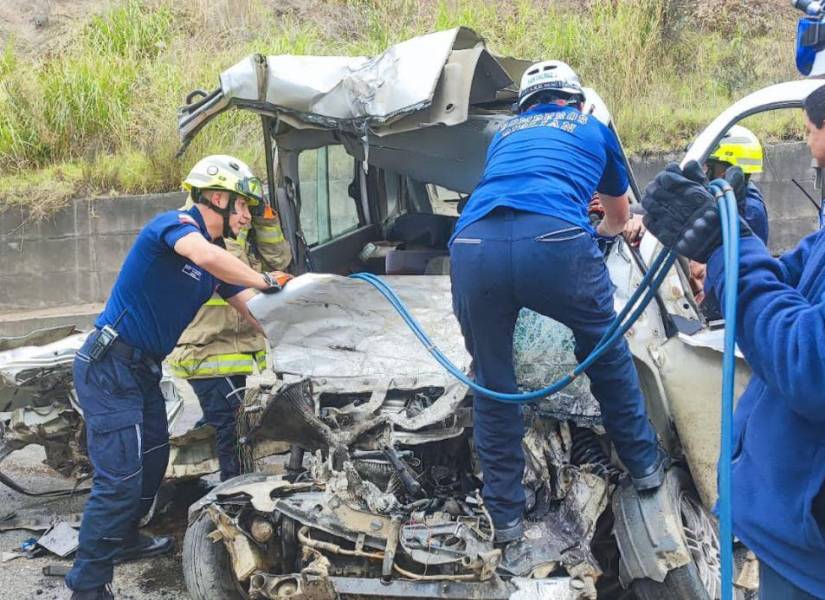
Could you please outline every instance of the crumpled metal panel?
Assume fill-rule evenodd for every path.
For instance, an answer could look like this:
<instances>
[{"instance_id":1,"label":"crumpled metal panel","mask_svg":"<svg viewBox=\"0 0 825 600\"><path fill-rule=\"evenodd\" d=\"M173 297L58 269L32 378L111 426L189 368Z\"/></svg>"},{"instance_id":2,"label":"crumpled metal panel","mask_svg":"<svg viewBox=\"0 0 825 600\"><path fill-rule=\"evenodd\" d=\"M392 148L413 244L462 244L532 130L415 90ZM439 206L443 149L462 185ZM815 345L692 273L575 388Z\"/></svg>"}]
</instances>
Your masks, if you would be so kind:
<instances>
[{"instance_id":1,"label":"crumpled metal panel","mask_svg":"<svg viewBox=\"0 0 825 600\"><path fill-rule=\"evenodd\" d=\"M436 362L380 293L367 284L340 276L309 273L296 278L278 295L257 295L249 304L250 310L262 325L272 346L275 369L279 372L310 378L322 389L355 392L389 388L411 388L431 385L445 387L445 393L427 412L410 419L397 415L389 417L396 425L413 430L442 418L454 410L466 393L466 387L459 384ZM514 338L514 361L520 386L526 390L542 387L570 372L577 364L573 351L574 341L570 330L553 320L525 309L519 317ZM396 291L437 346L464 372L468 372L471 360L464 346L460 328L453 314L449 278L445 276L390 276L383 279ZM542 414L590 427L600 427L600 410L590 392L587 377L581 377L560 393L537 403Z\"/></svg>"},{"instance_id":2,"label":"crumpled metal panel","mask_svg":"<svg viewBox=\"0 0 825 600\"><path fill-rule=\"evenodd\" d=\"M556 577L547 579L513 578L509 582L518 589L509 596L509 600L579 600L582 596L577 589L577 580L566 577Z\"/></svg>"},{"instance_id":3,"label":"crumpled metal panel","mask_svg":"<svg viewBox=\"0 0 825 600\"><path fill-rule=\"evenodd\" d=\"M505 550L501 567L516 576L527 576L536 569L546 567L552 570L552 564L561 564L569 569L574 568L589 575L594 581L601 575L601 570L590 548L596 522L609 502L612 486L599 476L571 467L566 470L567 489L561 502L553 503L547 513L539 521L527 523L522 544L508 546Z\"/></svg>"},{"instance_id":4,"label":"crumpled metal panel","mask_svg":"<svg viewBox=\"0 0 825 600\"><path fill-rule=\"evenodd\" d=\"M639 494L628 484L621 485L611 500L615 521L614 533L622 559L620 576L624 585L628 587L633 580L647 578L662 583L670 571L690 563L691 556L685 542L680 509L681 496L690 484L689 476L682 469L674 468L667 472L665 483L653 493Z\"/></svg>"},{"instance_id":5,"label":"crumpled metal panel","mask_svg":"<svg viewBox=\"0 0 825 600\"><path fill-rule=\"evenodd\" d=\"M180 479L200 477L219 470L219 463L215 451L215 429L209 424L191 429L180 435L170 437L169 443L170 447L170 454L165 477L175 479Z\"/></svg>"},{"instance_id":6,"label":"crumpled metal panel","mask_svg":"<svg viewBox=\"0 0 825 600\"><path fill-rule=\"evenodd\" d=\"M72 388L72 365L76 351L81 347L88 333L82 333L68 336L58 340L46 342L44 338L37 336L33 338L24 337L26 345L11 345L10 349L0 352L0 411L12 410L33 404L47 404L59 398L63 398ZM40 399L41 394L47 394L51 397Z\"/></svg>"},{"instance_id":7,"label":"crumpled metal panel","mask_svg":"<svg viewBox=\"0 0 825 600\"><path fill-rule=\"evenodd\" d=\"M274 105L337 119L351 119L361 117L387 118L391 115L423 107L430 102L443 67L460 31L456 28L417 37L397 44L374 58L363 57L295 56L288 55L267 57L268 75L265 98L260 99L255 56L250 56L221 74L221 86L225 97L243 100L263 100Z\"/></svg>"},{"instance_id":8,"label":"crumpled metal panel","mask_svg":"<svg viewBox=\"0 0 825 600\"><path fill-rule=\"evenodd\" d=\"M37 331L21 338L1 338L6 343L0 346L9 348L0 352L0 412L0 423L12 418L11 411L18 411L18 422L24 414L28 420L37 414L29 408L34 407L41 411L54 404L56 411L58 404L68 410L74 410L82 415L81 408L76 404L72 368L75 354L83 344L90 332L72 334L56 340L62 329ZM170 377L164 374L160 383L161 392L164 397L168 423L170 431L183 408L183 402ZM33 433L26 438L28 443L41 443L46 441L45 431L39 438L35 428Z\"/></svg>"},{"instance_id":9,"label":"crumpled metal panel","mask_svg":"<svg viewBox=\"0 0 825 600\"><path fill-rule=\"evenodd\" d=\"M249 309L262 326L272 347L275 371L318 380L367 380L369 386L383 385L399 388L409 388L429 386L453 387L453 380L415 337L401 318L379 292L366 283L335 275L309 273L294 279L279 294L255 296L249 303ZM459 326L453 315L449 276L391 276L383 278L398 294L438 347L463 371L469 371L470 358L465 349Z\"/></svg>"},{"instance_id":10,"label":"crumpled metal panel","mask_svg":"<svg viewBox=\"0 0 825 600\"><path fill-rule=\"evenodd\" d=\"M232 105L278 115L281 121L299 129L307 127L345 129L351 132L368 132L379 136L440 124L453 125L465 122L470 103L495 100L500 91L515 96L512 70L518 62L509 61L506 67L487 50L482 39L472 30L460 27L416 37L392 46L376 57L274 56L250 55L220 75L221 86L205 98L179 109L178 128L184 147L208 121Z\"/></svg>"}]
</instances>

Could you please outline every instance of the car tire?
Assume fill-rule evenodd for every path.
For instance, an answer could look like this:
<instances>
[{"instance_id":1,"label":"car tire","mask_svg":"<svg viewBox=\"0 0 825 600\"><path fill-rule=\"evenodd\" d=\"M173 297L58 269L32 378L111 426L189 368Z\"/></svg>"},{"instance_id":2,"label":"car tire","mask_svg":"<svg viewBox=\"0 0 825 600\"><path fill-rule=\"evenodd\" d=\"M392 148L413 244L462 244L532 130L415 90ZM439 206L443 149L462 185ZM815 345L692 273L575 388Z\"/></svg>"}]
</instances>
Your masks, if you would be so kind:
<instances>
[{"instance_id":1,"label":"car tire","mask_svg":"<svg viewBox=\"0 0 825 600\"><path fill-rule=\"evenodd\" d=\"M182 557L182 564L185 583L192 600L244 600L248 597L241 589L234 577L229 554L222 541L214 542L208 537L217 527L206 512L202 512L188 527L184 537Z\"/></svg>"},{"instance_id":2,"label":"car tire","mask_svg":"<svg viewBox=\"0 0 825 600\"><path fill-rule=\"evenodd\" d=\"M709 599L708 593L703 586L695 565L692 563L669 572L663 584L649 580L639 580L633 583L633 592L638 600L704 600ZM737 587L734 591L734 600L759 600L759 590L744 590Z\"/></svg>"},{"instance_id":3,"label":"car tire","mask_svg":"<svg viewBox=\"0 0 825 600\"><path fill-rule=\"evenodd\" d=\"M635 595L639 600L715 600L709 596L702 582L695 564L691 563L669 572L662 583L647 579L634 581L632 588Z\"/></svg>"},{"instance_id":4,"label":"car tire","mask_svg":"<svg viewBox=\"0 0 825 600\"><path fill-rule=\"evenodd\" d=\"M684 538L693 558L692 562L669 572L664 581L660 583L649 579L634 580L632 590L639 600L714 600L720 596L721 590L718 538L714 518L704 509L692 485L687 484L686 480L682 480L680 504ZM748 591L735 587L734 596L735 600L758 600L758 591ZM709 578L716 578L713 583Z\"/></svg>"}]
</instances>

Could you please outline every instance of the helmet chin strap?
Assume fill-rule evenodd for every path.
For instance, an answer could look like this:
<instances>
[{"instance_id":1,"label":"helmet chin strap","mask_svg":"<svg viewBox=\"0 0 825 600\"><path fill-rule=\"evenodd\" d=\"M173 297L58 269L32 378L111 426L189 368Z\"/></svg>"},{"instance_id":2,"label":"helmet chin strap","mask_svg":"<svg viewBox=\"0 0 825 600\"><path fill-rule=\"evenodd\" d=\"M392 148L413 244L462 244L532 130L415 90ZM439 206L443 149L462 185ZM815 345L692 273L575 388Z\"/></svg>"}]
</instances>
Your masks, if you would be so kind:
<instances>
[{"instance_id":1,"label":"helmet chin strap","mask_svg":"<svg viewBox=\"0 0 825 600\"><path fill-rule=\"evenodd\" d=\"M223 221L222 238L234 239L237 238L230 225L230 216L236 213L236 194L229 192L229 200L226 208L222 208L211 201L211 199L207 199L200 191L198 202L205 205L209 208L222 216Z\"/></svg>"}]
</instances>

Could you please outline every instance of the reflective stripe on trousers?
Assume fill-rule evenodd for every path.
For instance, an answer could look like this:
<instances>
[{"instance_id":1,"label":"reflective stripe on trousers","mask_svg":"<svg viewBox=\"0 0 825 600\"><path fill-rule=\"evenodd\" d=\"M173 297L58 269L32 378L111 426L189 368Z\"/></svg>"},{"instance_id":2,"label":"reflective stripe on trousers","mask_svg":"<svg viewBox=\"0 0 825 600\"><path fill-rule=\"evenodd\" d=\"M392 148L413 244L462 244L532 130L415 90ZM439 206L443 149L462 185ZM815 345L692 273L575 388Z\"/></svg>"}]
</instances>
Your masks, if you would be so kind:
<instances>
[{"instance_id":1,"label":"reflective stripe on trousers","mask_svg":"<svg viewBox=\"0 0 825 600\"><path fill-rule=\"evenodd\" d=\"M165 472L169 456L168 429L164 399L159 386L161 373L159 366L137 361L127 361L110 353L95 363L89 361L88 350L93 340L91 335L76 355L73 374L75 386L86 424L88 454L94 471L92 489L85 505L75 562L65 581L69 588L78 591L94 589L112 581L112 557L120 547L136 539L138 523L150 509Z\"/></svg>"}]
</instances>

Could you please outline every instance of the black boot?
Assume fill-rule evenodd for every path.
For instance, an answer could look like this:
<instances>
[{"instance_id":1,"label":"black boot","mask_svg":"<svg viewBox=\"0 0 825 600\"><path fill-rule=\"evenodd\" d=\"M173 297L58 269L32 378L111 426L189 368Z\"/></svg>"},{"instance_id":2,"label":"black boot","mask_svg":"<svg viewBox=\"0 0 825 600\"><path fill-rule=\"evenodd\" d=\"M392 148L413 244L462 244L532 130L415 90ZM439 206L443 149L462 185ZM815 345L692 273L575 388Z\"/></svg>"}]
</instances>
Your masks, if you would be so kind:
<instances>
[{"instance_id":1,"label":"black boot","mask_svg":"<svg viewBox=\"0 0 825 600\"><path fill-rule=\"evenodd\" d=\"M631 476L631 480L634 487L638 492L643 492L652 491L658 489L664 481L666 472L670 467L672 463L671 457L663 448L659 447L657 459L655 463L649 467L637 477Z\"/></svg>"},{"instance_id":2,"label":"black boot","mask_svg":"<svg viewBox=\"0 0 825 600\"><path fill-rule=\"evenodd\" d=\"M72 593L71 600L114 600L114 596L109 586L107 585L91 590L79 591L75 591Z\"/></svg>"},{"instance_id":3,"label":"black boot","mask_svg":"<svg viewBox=\"0 0 825 600\"><path fill-rule=\"evenodd\" d=\"M517 518L503 526L497 527L496 526L494 538L494 546L498 547L502 547L507 545L522 538L524 531L524 526L522 518Z\"/></svg>"},{"instance_id":4,"label":"black boot","mask_svg":"<svg viewBox=\"0 0 825 600\"><path fill-rule=\"evenodd\" d=\"M129 561L156 556L170 552L174 546L173 538L166 536L160 536L156 537L139 534L135 541L119 549L113 558L113 563L118 564Z\"/></svg>"}]
</instances>

